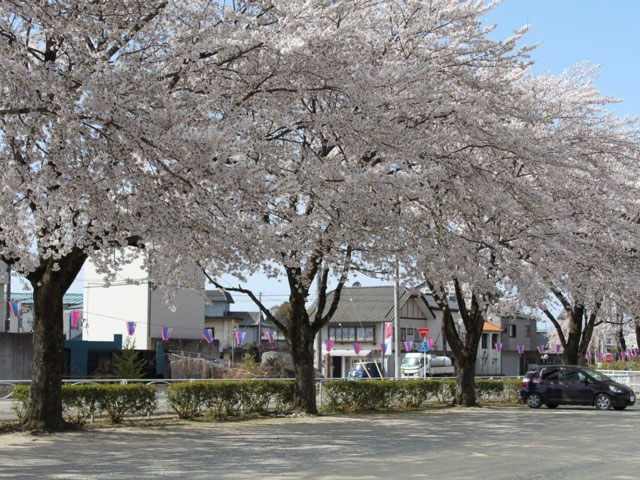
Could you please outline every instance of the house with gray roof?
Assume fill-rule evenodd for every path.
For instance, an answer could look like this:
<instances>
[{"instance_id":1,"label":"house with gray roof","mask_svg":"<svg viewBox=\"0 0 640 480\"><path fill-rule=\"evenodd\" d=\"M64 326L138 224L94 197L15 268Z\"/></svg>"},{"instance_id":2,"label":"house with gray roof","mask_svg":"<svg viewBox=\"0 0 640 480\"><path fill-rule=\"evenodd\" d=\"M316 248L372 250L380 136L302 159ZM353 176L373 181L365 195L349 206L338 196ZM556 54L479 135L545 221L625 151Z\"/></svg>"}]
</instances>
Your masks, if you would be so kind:
<instances>
[{"instance_id":1,"label":"house with gray roof","mask_svg":"<svg viewBox=\"0 0 640 480\"><path fill-rule=\"evenodd\" d=\"M394 315L394 286L384 286L366 287L354 286L343 288L338 307L328 325L322 329L319 335L321 341L315 343L317 349L320 344L322 363L320 368L327 377L344 378L352 366L361 361L382 359L381 343L385 343L385 324L393 325ZM421 339L417 328L428 328L427 338L433 341L432 353L451 357L450 348L442 336L443 313L431 294L420 289L401 286L399 290L399 325L400 359L406 354L405 341L413 343L412 351L416 352ZM484 362L478 362L477 373L489 375L501 374L500 352L479 348L478 355L483 355ZM485 321L486 338L493 340L497 343L501 341L501 329L497 326ZM455 297L449 297L448 301L454 317L454 321L464 336L462 323L458 313L458 307ZM393 356L389 347L383 362L387 375L394 375ZM330 305L333 298L333 292L329 292L326 305ZM354 343L360 343L360 353L355 354ZM311 316L315 315L316 306L314 303L309 310ZM333 342L331 349L327 352L326 339Z\"/></svg>"}]
</instances>

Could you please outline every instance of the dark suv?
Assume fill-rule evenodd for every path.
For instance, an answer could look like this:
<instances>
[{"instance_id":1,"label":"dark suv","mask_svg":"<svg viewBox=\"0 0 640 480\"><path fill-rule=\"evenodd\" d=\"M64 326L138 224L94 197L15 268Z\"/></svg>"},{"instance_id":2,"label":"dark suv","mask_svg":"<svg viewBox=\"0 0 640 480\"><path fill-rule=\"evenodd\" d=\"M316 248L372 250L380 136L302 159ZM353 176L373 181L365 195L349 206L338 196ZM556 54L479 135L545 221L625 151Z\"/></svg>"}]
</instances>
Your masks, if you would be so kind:
<instances>
[{"instance_id":1,"label":"dark suv","mask_svg":"<svg viewBox=\"0 0 640 480\"><path fill-rule=\"evenodd\" d=\"M382 370L379 363L370 361L372 362L363 362L354 364L347 376L348 379L377 379L381 378L381 374Z\"/></svg>"},{"instance_id":2,"label":"dark suv","mask_svg":"<svg viewBox=\"0 0 640 480\"><path fill-rule=\"evenodd\" d=\"M595 405L597 409L606 410L612 407L617 410L622 410L635 403L635 394L631 389L594 370L582 367L552 365L554 366L539 366L527 372L522 383L521 400L532 408L539 408L544 403L550 408L556 408L559 404L580 405Z\"/></svg>"}]
</instances>

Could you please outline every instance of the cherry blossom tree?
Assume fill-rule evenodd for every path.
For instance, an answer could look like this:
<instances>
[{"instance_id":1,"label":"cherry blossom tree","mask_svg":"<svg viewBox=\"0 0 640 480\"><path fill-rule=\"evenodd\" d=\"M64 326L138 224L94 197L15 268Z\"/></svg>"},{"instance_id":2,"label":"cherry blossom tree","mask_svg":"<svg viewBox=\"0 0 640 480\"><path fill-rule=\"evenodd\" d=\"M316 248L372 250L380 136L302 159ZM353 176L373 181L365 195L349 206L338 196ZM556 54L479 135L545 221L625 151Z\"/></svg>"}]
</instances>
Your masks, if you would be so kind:
<instances>
[{"instance_id":1,"label":"cherry blossom tree","mask_svg":"<svg viewBox=\"0 0 640 480\"><path fill-rule=\"evenodd\" d=\"M62 298L89 255L94 255L104 271L115 268L112 257L99 258L99 253L123 246L140 246L150 238L150 228L166 232L161 215L166 206L158 202L163 191L184 188L185 180L179 169L188 169L190 160L212 157L212 146L229 131L218 131L201 141L201 133L195 136L196 120L217 114L211 107L219 90L227 94L234 89L223 87L237 63L261 45L254 28L259 8L247 13L247 6L226 7L206 1L103 1L4 2L0 7L0 157L2 161L0 203L0 258L26 277L34 291L35 312L33 377L25 428L56 431L62 428L61 385L63 362ZM199 111L200 99L205 95L211 100ZM203 68L210 77L202 79Z\"/></svg>"}]
</instances>

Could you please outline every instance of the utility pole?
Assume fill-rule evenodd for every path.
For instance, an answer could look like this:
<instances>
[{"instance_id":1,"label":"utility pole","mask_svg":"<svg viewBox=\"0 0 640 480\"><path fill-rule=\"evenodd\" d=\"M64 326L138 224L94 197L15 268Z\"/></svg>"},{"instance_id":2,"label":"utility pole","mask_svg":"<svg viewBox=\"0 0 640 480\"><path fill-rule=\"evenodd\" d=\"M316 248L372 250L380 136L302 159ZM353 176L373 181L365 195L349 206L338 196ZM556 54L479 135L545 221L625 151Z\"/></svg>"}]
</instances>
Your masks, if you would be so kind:
<instances>
[{"instance_id":1,"label":"utility pole","mask_svg":"<svg viewBox=\"0 0 640 480\"><path fill-rule=\"evenodd\" d=\"M10 321L10 310L9 303L11 300L11 265L7 263L7 280L6 291L5 314L4 321L1 329L6 332L10 330L9 326L10 324L9 319Z\"/></svg>"},{"instance_id":2,"label":"utility pole","mask_svg":"<svg viewBox=\"0 0 640 480\"><path fill-rule=\"evenodd\" d=\"M396 257L394 288L394 334L393 338L394 344L393 351L394 349L394 378L400 378L399 345L399 262Z\"/></svg>"},{"instance_id":3,"label":"utility pole","mask_svg":"<svg viewBox=\"0 0 640 480\"><path fill-rule=\"evenodd\" d=\"M322 372L322 329L320 329L317 334L316 339L316 356L317 368L319 372ZM318 270L319 273L316 277L317 286L316 304L319 305L319 299L322 286L321 285L320 281L322 269L322 264L320 264Z\"/></svg>"}]
</instances>

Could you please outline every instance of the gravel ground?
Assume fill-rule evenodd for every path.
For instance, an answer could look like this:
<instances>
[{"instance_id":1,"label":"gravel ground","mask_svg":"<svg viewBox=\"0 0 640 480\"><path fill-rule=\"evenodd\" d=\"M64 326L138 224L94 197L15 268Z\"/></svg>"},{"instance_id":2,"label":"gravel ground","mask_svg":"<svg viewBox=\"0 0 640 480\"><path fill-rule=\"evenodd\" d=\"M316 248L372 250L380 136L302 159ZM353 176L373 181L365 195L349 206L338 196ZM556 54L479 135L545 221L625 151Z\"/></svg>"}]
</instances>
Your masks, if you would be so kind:
<instances>
[{"instance_id":1,"label":"gravel ground","mask_svg":"<svg viewBox=\"0 0 640 480\"><path fill-rule=\"evenodd\" d=\"M637 435L640 425L640 408L634 407L623 412L561 407L556 410L516 408L436 409L423 412L303 418L260 419L225 423L180 423L162 428L111 428L36 437L23 433L0 435L0 478L192 478L301 478L318 479L341 478L387 479L406 478L446 479L636 479L640 470Z\"/></svg>"}]
</instances>

